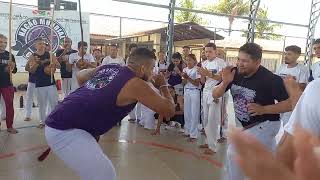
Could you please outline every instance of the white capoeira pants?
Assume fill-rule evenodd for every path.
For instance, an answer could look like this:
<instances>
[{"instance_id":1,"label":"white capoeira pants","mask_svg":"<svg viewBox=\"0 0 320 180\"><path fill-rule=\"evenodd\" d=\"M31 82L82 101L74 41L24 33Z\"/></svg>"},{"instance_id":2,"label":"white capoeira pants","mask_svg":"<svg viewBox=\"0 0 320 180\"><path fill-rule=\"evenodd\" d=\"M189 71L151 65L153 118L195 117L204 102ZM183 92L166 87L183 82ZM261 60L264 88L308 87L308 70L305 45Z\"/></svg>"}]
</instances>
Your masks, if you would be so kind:
<instances>
[{"instance_id":1,"label":"white capoeira pants","mask_svg":"<svg viewBox=\"0 0 320 180\"><path fill-rule=\"evenodd\" d=\"M35 88L37 89L37 93L39 108L40 120L40 124L43 124L43 122L46 118L49 113L51 113L51 112L58 103L58 94L57 89L55 85L51 85L53 86L41 87Z\"/></svg>"},{"instance_id":2,"label":"white capoeira pants","mask_svg":"<svg viewBox=\"0 0 320 180\"><path fill-rule=\"evenodd\" d=\"M0 96L1 100L0 99L1 111L1 117L0 115L1 119L0 120L6 119L6 109L4 100L2 96Z\"/></svg>"},{"instance_id":3,"label":"white capoeira pants","mask_svg":"<svg viewBox=\"0 0 320 180\"><path fill-rule=\"evenodd\" d=\"M208 93L204 92L203 95L203 109L204 113L203 118L204 116L204 121L206 137L206 141L209 147L212 151L217 152L217 141L219 137L219 126L221 123L221 116L222 98L219 98L219 99L218 103L214 102L214 100L212 96L212 93Z\"/></svg>"},{"instance_id":4,"label":"white capoeira pants","mask_svg":"<svg viewBox=\"0 0 320 180\"><path fill-rule=\"evenodd\" d=\"M47 142L52 151L70 168L74 171L84 180L116 180L116 173L111 161L108 158L103 152L96 140L92 135L85 131L80 129L60 130L54 129L46 126L45 130L45 134Z\"/></svg>"},{"instance_id":5,"label":"white capoeira pants","mask_svg":"<svg viewBox=\"0 0 320 180\"><path fill-rule=\"evenodd\" d=\"M135 107L129 114L129 118L132 119L141 120L141 115L142 117L141 112L141 103L138 102Z\"/></svg>"},{"instance_id":6,"label":"white capoeira pants","mask_svg":"<svg viewBox=\"0 0 320 180\"><path fill-rule=\"evenodd\" d=\"M276 147L276 142L275 137L280 127L280 121L266 121L264 122L259 124L253 127L246 130L245 129L245 133L247 133L253 136L254 137L261 143L271 151L275 151ZM242 173L238 165L234 160L235 154L236 156L236 151L235 147L231 144L229 144L227 150L227 154L225 168L226 172L225 176L225 180L244 180L246 179Z\"/></svg>"},{"instance_id":7,"label":"white capoeira pants","mask_svg":"<svg viewBox=\"0 0 320 180\"><path fill-rule=\"evenodd\" d=\"M184 93L184 114L185 126L184 124L185 133L186 135L190 135L191 138L198 138L199 130L198 128L200 115L200 90L198 89L189 89L185 88Z\"/></svg>"},{"instance_id":8,"label":"white capoeira pants","mask_svg":"<svg viewBox=\"0 0 320 180\"><path fill-rule=\"evenodd\" d=\"M68 96L71 92L72 88L72 78L62 78L62 88L64 97Z\"/></svg>"},{"instance_id":9,"label":"white capoeira pants","mask_svg":"<svg viewBox=\"0 0 320 180\"><path fill-rule=\"evenodd\" d=\"M155 112L153 111L149 108L141 104L141 118L139 123L147 129L155 129L155 116L154 118Z\"/></svg>"},{"instance_id":10,"label":"white capoeira pants","mask_svg":"<svg viewBox=\"0 0 320 180\"><path fill-rule=\"evenodd\" d=\"M35 94L36 92L35 83L28 82L27 90L26 95L26 103L25 107L26 111L26 118L30 118L31 116L34 99L34 96L36 96Z\"/></svg>"},{"instance_id":11,"label":"white capoeira pants","mask_svg":"<svg viewBox=\"0 0 320 180\"><path fill-rule=\"evenodd\" d=\"M226 92L223 97L222 100L221 115L223 119L224 117L224 125L220 124L221 127L222 125L222 137L226 138L227 134L228 124L228 117L227 108L229 100L229 92Z\"/></svg>"}]
</instances>

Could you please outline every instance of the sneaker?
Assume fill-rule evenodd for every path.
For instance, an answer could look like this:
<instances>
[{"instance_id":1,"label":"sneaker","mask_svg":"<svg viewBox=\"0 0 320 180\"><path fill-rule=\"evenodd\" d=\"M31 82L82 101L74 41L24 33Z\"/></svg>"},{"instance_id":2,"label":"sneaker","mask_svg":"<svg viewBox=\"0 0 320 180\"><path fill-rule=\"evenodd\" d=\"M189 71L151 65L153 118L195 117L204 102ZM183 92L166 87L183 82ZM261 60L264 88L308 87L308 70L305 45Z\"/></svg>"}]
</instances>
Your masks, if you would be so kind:
<instances>
[{"instance_id":1,"label":"sneaker","mask_svg":"<svg viewBox=\"0 0 320 180\"><path fill-rule=\"evenodd\" d=\"M9 128L8 130L7 128L7 132L9 132L11 134L17 134L19 132L17 130L13 128Z\"/></svg>"}]
</instances>

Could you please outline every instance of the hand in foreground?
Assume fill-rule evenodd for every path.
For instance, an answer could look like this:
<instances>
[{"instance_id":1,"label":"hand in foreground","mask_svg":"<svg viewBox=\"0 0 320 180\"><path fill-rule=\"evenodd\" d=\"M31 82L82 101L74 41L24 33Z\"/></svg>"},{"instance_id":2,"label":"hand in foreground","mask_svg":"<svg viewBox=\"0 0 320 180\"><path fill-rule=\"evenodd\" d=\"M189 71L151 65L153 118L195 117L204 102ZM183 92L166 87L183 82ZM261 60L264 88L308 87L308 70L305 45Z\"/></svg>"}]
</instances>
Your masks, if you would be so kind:
<instances>
[{"instance_id":1,"label":"hand in foreground","mask_svg":"<svg viewBox=\"0 0 320 180\"><path fill-rule=\"evenodd\" d=\"M319 138L310 134L301 128L297 128L294 134L294 147L297 154L297 158L294 167L294 171L290 171L290 169L283 163L275 158L274 155L253 137L238 129L233 128L230 132L229 136L231 143L235 145L237 151L237 155L235 158L235 160L239 165L243 173L251 180L316 180L320 179L320 156L318 152L318 156L315 152L314 154L314 148L320 143Z\"/></svg>"}]
</instances>

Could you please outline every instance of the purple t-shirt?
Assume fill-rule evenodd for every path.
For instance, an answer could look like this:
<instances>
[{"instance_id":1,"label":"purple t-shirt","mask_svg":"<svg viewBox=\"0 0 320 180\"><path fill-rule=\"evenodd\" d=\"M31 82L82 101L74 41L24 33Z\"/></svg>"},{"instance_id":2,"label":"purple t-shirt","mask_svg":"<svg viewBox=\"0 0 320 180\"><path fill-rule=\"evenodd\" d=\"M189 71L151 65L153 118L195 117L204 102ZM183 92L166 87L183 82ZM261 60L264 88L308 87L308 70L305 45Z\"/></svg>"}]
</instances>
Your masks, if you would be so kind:
<instances>
[{"instance_id":1,"label":"purple t-shirt","mask_svg":"<svg viewBox=\"0 0 320 180\"><path fill-rule=\"evenodd\" d=\"M122 106L120 107L116 105L117 97L121 90L129 80L135 77L135 73L127 67L122 67L118 65L104 65L99 68L92 79L88 81L81 87L68 96L59 104L56 107L48 117L45 122L47 126L61 130L74 129L81 129L86 131L95 136L104 134L125 117L134 108L136 103L126 106Z\"/></svg>"}]
</instances>

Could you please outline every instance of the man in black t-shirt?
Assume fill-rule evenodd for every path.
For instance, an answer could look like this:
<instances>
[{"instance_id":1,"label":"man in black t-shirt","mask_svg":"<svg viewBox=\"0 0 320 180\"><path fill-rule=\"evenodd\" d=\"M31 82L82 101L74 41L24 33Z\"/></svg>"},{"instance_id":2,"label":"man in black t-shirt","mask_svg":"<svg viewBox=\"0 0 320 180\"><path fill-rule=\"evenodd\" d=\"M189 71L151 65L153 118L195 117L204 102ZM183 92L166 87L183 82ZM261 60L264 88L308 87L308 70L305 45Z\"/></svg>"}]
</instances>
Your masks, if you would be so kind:
<instances>
[{"instance_id":1,"label":"man in black t-shirt","mask_svg":"<svg viewBox=\"0 0 320 180\"><path fill-rule=\"evenodd\" d=\"M56 68L60 69L60 65L55 56L52 57L52 63L51 60L51 53L47 52L45 47L45 40L41 38L38 38L35 43L36 47L36 52L30 56L26 66L26 70L31 73L35 75L35 84L36 88L39 107L40 123L38 128L44 128L44 121L46 117L54 108L58 103L58 96L57 89L55 84L54 73Z\"/></svg>"},{"instance_id":2,"label":"man in black t-shirt","mask_svg":"<svg viewBox=\"0 0 320 180\"><path fill-rule=\"evenodd\" d=\"M14 110L13 104L14 96L14 90L11 77L10 76L10 71L15 74L17 71L17 69L14 56L7 51L5 50L7 46L7 39L4 35L0 34L0 96L2 95L6 108L6 119L7 131L12 134L15 134L19 132L17 130L13 128ZM10 56L12 56L12 61L10 61ZM1 126L1 121L0 124Z\"/></svg>"},{"instance_id":3,"label":"man in black t-shirt","mask_svg":"<svg viewBox=\"0 0 320 180\"><path fill-rule=\"evenodd\" d=\"M275 137L279 130L280 126L280 118L279 113L291 111L291 107L288 95L285 88L282 78L274 74L262 66L261 67L262 50L260 46L254 43L247 43L240 48L237 63L237 68L227 67L222 72L222 81L213 91L213 98L219 98L230 88L233 99L236 119L242 124L245 132L253 136L270 150L275 150L276 142ZM226 179L231 180L245 180L237 164L233 159L236 151L232 144L228 146L226 163L227 169ZM276 100L279 103L275 103Z\"/></svg>"},{"instance_id":4,"label":"man in black t-shirt","mask_svg":"<svg viewBox=\"0 0 320 180\"><path fill-rule=\"evenodd\" d=\"M66 37L64 40L63 49L61 49L57 50L56 55L56 57L61 66L60 73L61 71L62 84L62 88L64 96L65 97L71 93L72 75L72 68L67 66L69 58L69 55L73 53L76 53L77 51L72 49L71 47L72 45L72 41L70 38Z\"/></svg>"}]
</instances>

